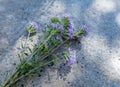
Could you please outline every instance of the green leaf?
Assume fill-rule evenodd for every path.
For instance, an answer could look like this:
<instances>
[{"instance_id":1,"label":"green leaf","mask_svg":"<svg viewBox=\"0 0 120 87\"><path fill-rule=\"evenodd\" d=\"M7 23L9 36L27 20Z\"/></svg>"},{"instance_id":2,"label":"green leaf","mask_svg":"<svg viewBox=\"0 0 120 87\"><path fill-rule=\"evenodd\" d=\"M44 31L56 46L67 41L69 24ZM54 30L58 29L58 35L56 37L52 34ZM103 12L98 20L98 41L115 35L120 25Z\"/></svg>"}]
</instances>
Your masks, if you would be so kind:
<instances>
[{"instance_id":1,"label":"green leaf","mask_svg":"<svg viewBox=\"0 0 120 87\"><path fill-rule=\"evenodd\" d=\"M44 62L40 61L39 60L37 68L39 66L43 66L44 64Z\"/></svg>"},{"instance_id":2,"label":"green leaf","mask_svg":"<svg viewBox=\"0 0 120 87\"><path fill-rule=\"evenodd\" d=\"M26 71L30 71L28 70L32 69L32 63L28 62L26 62L24 66L24 70Z\"/></svg>"},{"instance_id":3,"label":"green leaf","mask_svg":"<svg viewBox=\"0 0 120 87\"><path fill-rule=\"evenodd\" d=\"M28 47L28 49L30 52L31 54L32 52L32 51L30 47Z\"/></svg>"},{"instance_id":4,"label":"green leaf","mask_svg":"<svg viewBox=\"0 0 120 87\"><path fill-rule=\"evenodd\" d=\"M86 31L80 27L78 29L80 33L81 37L82 36L86 34Z\"/></svg>"},{"instance_id":5,"label":"green leaf","mask_svg":"<svg viewBox=\"0 0 120 87\"><path fill-rule=\"evenodd\" d=\"M21 54L17 54L18 57L21 63L23 62L23 60L20 55Z\"/></svg>"},{"instance_id":6,"label":"green leaf","mask_svg":"<svg viewBox=\"0 0 120 87\"><path fill-rule=\"evenodd\" d=\"M69 21L70 22L68 18L66 17L64 17L60 20L62 20L62 23L65 29L68 29L69 25Z\"/></svg>"},{"instance_id":7,"label":"green leaf","mask_svg":"<svg viewBox=\"0 0 120 87\"><path fill-rule=\"evenodd\" d=\"M81 37L82 36L86 34L86 31L82 29L80 32Z\"/></svg>"},{"instance_id":8,"label":"green leaf","mask_svg":"<svg viewBox=\"0 0 120 87\"><path fill-rule=\"evenodd\" d=\"M32 43L33 42L33 38L31 37L29 37L29 39Z\"/></svg>"},{"instance_id":9,"label":"green leaf","mask_svg":"<svg viewBox=\"0 0 120 87\"><path fill-rule=\"evenodd\" d=\"M52 54L52 56L54 60L58 60L59 58L56 56L58 55Z\"/></svg>"},{"instance_id":10,"label":"green leaf","mask_svg":"<svg viewBox=\"0 0 120 87\"><path fill-rule=\"evenodd\" d=\"M24 52L24 55L28 56L28 53L26 52Z\"/></svg>"},{"instance_id":11,"label":"green leaf","mask_svg":"<svg viewBox=\"0 0 120 87\"><path fill-rule=\"evenodd\" d=\"M24 49L24 46L22 42L21 45L21 49Z\"/></svg>"},{"instance_id":12,"label":"green leaf","mask_svg":"<svg viewBox=\"0 0 120 87\"><path fill-rule=\"evenodd\" d=\"M69 54L70 53L66 51L62 53L64 54L63 55L66 59L70 57Z\"/></svg>"},{"instance_id":13,"label":"green leaf","mask_svg":"<svg viewBox=\"0 0 120 87\"><path fill-rule=\"evenodd\" d=\"M35 33L35 30L33 26L28 26L27 29L28 32L31 33Z\"/></svg>"},{"instance_id":14,"label":"green leaf","mask_svg":"<svg viewBox=\"0 0 120 87\"><path fill-rule=\"evenodd\" d=\"M75 38L78 38L79 37L79 33L77 32L75 32L74 35Z\"/></svg>"},{"instance_id":15,"label":"green leaf","mask_svg":"<svg viewBox=\"0 0 120 87\"><path fill-rule=\"evenodd\" d=\"M61 41L62 40L59 39L55 40L51 42L53 46L54 44L55 46L61 42Z\"/></svg>"},{"instance_id":16,"label":"green leaf","mask_svg":"<svg viewBox=\"0 0 120 87\"><path fill-rule=\"evenodd\" d=\"M58 17L52 17L51 20L52 23L60 23L60 21Z\"/></svg>"}]
</instances>

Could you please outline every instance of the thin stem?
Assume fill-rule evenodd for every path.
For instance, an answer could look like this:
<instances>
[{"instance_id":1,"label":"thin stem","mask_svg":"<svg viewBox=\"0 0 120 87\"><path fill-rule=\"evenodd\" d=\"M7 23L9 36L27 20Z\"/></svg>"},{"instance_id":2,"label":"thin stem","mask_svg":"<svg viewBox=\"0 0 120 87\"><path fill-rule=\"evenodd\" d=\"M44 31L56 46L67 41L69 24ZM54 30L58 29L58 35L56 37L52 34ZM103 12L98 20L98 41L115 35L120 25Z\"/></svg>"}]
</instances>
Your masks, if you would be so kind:
<instances>
[{"instance_id":1,"label":"thin stem","mask_svg":"<svg viewBox=\"0 0 120 87\"><path fill-rule=\"evenodd\" d=\"M14 76L17 72L17 70L16 70L11 77L6 80L3 86L3 87L7 87L5 86L10 83L8 82L10 81L13 76L14 78ZM21 68L24 67L25 63L26 64L27 61L30 61L29 60L30 59L39 51L37 50L32 53L32 54L28 60L27 60L26 61L26 62L25 61L24 63L21 67ZM51 32L53 33L51 34L50 35L43 43L44 43L50 39L57 31L53 31L55 32ZM27 39L26 39L24 48L26 48L26 45L30 35L30 34L29 32ZM37 48L39 49L41 46L41 45Z\"/></svg>"},{"instance_id":2,"label":"thin stem","mask_svg":"<svg viewBox=\"0 0 120 87\"><path fill-rule=\"evenodd\" d=\"M24 49L26 49L27 43L29 39L30 35L30 32L29 32L24 45Z\"/></svg>"},{"instance_id":3,"label":"thin stem","mask_svg":"<svg viewBox=\"0 0 120 87\"><path fill-rule=\"evenodd\" d=\"M49 61L48 63L41 66L39 66L31 70L27 73L26 74L21 76L18 78L16 78L18 79L13 81L15 82L8 84L9 85L14 84L16 82L24 77L25 77L31 73L32 72L36 70L41 67L46 65L49 64ZM70 39L68 39L64 41L64 42L59 45L48 54L42 57L42 61L43 60L49 56L59 48L65 43ZM7 85L5 85L5 86L2 87L7 87ZM54 61L50 61L50 63L53 62ZM10 86L8 86L8 87L9 87Z\"/></svg>"},{"instance_id":4,"label":"thin stem","mask_svg":"<svg viewBox=\"0 0 120 87\"><path fill-rule=\"evenodd\" d=\"M27 73L26 74L21 76L15 80L13 81L15 82L8 84L11 85L15 83L19 80L27 76L34 71L38 69L51 63L56 60L51 60L53 61L50 61L45 64L41 66L39 66L31 70ZM9 87L9 86L8 85L8 87Z\"/></svg>"},{"instance_id":5,"label":"thin stem","mask_svg":"<svg viewBox=\"0 0 120 87\"><path fill-rule=\"evenodd\" d=\"M70 39L66 39L65 41L60 44L55 48L51 49L51 51L47 54L44 56L42 56L40 61L42 61L43 60L49 56L58 49ZM35 64L37 64L39 61L34 61L36 62L32 62Z\"/></svg>"},{"instance_id":6,"label":"thin stem","mask_svg":"<svg viewBox=\"0 0 120 87\"><path fill-rule=\"evenodd\" d=\"M68 38L67 40L66 40L55 48L49 53L41 58L41 60L43 60L49 56L59 48L69 40Z\"/></svg>"}]
</instances>

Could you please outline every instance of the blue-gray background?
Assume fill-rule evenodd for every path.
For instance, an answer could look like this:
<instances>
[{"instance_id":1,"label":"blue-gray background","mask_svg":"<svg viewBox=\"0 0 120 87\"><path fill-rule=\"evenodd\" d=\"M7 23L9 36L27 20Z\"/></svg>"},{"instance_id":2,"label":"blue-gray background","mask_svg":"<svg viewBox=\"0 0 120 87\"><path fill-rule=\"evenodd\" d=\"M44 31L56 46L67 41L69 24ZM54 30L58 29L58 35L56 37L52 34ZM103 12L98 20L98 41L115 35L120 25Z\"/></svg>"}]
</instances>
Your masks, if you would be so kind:
<instances>
[{"instance_id":1,"label":"blue-gray background","mask_svg":"<svg viewBox=\"0 0 120 87\"><path fill-rule=\"evenodd\" d=\"M47 75L42 78L34 77L29 80L26 86L27 87L120 87L120 0L0 0L0 83L3 81L1 80L5 78L7 72L15 67L15 63L18 63L18 59L17 59L16 55L18 51L17 47L21 46L20 45L20 41L25 38L26 34L25 32L25 28L26 24L30 21L35 21L39 23L40 28L48 21L50 17L57 15L64 14L70 14L76 26L78 26L86 24L89 28L89 35L81 40L81 44L75 46L79 46L73 49L77 52L77 59L78 63L73 64L71 70L71 72L63 79L58 78L56 71L52 71L51 72L49 68L48 71L51 80L49 82Z\"/></svg>"}]
</instances>

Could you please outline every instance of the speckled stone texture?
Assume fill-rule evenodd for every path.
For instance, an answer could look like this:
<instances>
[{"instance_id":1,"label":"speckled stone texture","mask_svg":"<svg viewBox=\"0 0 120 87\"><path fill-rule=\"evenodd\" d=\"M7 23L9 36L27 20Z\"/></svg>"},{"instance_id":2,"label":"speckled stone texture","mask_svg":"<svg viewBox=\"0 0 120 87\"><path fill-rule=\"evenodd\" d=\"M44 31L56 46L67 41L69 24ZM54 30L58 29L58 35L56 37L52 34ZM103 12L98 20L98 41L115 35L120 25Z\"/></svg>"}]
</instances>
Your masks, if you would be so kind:
<instances>
[{"instance_id":1,"label":"speckled stone texture","mask_svg":"<svg viewBox=\"0 0 120 87\"><path fill-rule=\"evenodd\" d=\"M19 50L17 49L20 45L20 41L26 38L25 27L26 24L30 21L37 21L40 25L40 29L47 22L50 17L67 13L72 15L72 18L76 26L82 25L85 24L89 27L89 35L81 40L81 43L78 43L72 46L72 50L73 48L77 53L77 62L72 65L70 69L70 67L66 67L61 66L59 70L55 69L55 70L48 68L46 71L47 74L45 76L39 77L38 76L30 77L25 85L25 87L120 87L120 0L0 0L0 84L4 78L5 79L6 73L14 69L17 63L19 63L18 59L16 55ZM59 73L65 73L65 75L61 78ZM62 67L65 72L60 72Z\"/></svg>"}]
</instances>

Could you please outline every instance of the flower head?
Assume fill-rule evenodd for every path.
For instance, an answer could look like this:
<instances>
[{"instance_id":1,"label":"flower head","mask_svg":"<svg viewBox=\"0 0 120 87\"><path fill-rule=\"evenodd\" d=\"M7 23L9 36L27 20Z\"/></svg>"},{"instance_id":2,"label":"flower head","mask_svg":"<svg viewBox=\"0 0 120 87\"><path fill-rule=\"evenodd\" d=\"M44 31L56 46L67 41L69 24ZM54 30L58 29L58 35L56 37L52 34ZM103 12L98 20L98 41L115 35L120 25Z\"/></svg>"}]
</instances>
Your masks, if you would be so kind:
<instances>
[{"instance_id":1,"label":"flower head","mask_svg":"<svg viewBox=\"0 0 120 87\"><path fill-rule=\"evenodd\" d=\"M74 23L69 20L69 29L68 27L69 36L72 40L73 36L73 32L74 32L73 26L75 25L72 24Z\"/></svg>"},{"instance_id":2,"label":"flower head","mask_svg":"<svg viewBox=\"0 0 120 87\"><path fill-rule=\"evenodd\" d=\"M67 17L65 18L71 19L71 15L69 14L63 14L62 17Z\"/></svg>"},{"instance_id":3,"label":"flower head","mask_svg":"<svg viewBox=\"0 0 120 87\"><path fill-rule=\"evenodd\" d=\"M54 23L50 23L50 27L51 25L54 29L55 28L58 26Z\"/></svg>"},{"instance_id":4,"label":"flower head","mask_svg":"<svg viewBox=\"0 0 120 87\"><path fill-rule=\"evenodd\" d=\"M68 22L68 35L71 40L73 38L74 26L71 15L67 14L64 14L63 17L67 18Z\"/></svg>"},{"instance_id":5,"label":"flower head","mask_svg":"<svg viewBox=\"0 0 120 87\"><path fill-rule=\"evenodd\" d=\"M85 25L82 26L82 27L84 34L84 36L87 36L89 32L89 28Z\"/></svg>"},{"instance_id":6,"label":"flower head","mask_svg":"<svg viewBox=\"0 0 120 87\"><path fill-rule=\"evenodd\" d=\"M64 29L63 25L57 23L57 28L63 31Z\"/></svg>"},{"instance_id":7,"label":"flower head","mask_svg":"<svg viewBox=\"0 0 120 87\"><path fill-rule=\"evenodd\" d=\"M34 33L40 31L38 29L39 27L37 23L38 22L31 22L29 23L28 23L27 27L27 31L30 33Z\"/></svg>"},{"instance_id":8,"label":"flower head","mask_svg":"<svg viewBox=\"0 0 120 87\"><path fill-rule=\"evenodd\" d=\"M76 63L76 51L75 50L71 50L69 47L69 58L67 64L70 65L74 63L75 61Z\"/></svg>"},{"instance_id":9,"label":"flower head","mask_svg":"<svg viewBox=\"0 0 120 87\"><path fill-rule=\"evenodd\" d=\"M63 25L62 25L58 23L52 23L50 24L53 28L57 28L62 31L64 30L64 29Z\"/></svg>"}]
</instances>

